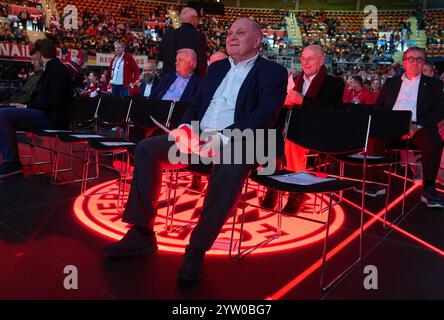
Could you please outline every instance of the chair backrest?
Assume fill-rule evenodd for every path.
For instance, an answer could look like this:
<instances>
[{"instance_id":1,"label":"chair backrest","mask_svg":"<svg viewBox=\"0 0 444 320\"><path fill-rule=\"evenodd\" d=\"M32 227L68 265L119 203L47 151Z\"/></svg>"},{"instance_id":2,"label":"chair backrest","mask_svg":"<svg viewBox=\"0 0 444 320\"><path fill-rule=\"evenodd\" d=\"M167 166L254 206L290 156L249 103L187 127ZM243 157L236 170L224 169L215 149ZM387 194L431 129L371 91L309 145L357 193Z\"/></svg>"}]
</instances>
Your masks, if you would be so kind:
<instances>
[{"instance_id":1,"label":"chair backrest","mask_svg":"<svg viewBox=\"0 0 444 320\"><path fill-rule=\"evenodd\" d=\"M412 115L410 111L403 111L381 110L373 110L366 113L371 115L372 119L369 136L372 138L383 138L393 140L400 140L402 136L408 134L410 129L411 119L411 115Z\"/></svg>"},{"instance_id":2,"label":"chair backrest","mask_svg":"<svg viewBox=\"0 0 444 320\"><path fill-rule=\"evenodd\" d=\"M146 129L151 128L157 128L157 125L151 120L150 115L159 122L165 125L168 119L168 118L172 104L172 101L153 100L148 98L144 97L137 96L132 98L132 104L131 108L130 117L131 123L135 125Z\"/></svg>"},{"instance_id":3,"label":"chair backrest","mask_svg":"<svg viewBox=\"0 0 444 320\"><path fill-rule=\"evenodd\" d=\"M365 113L333 110L323 110L304 108L299 109L293 109L287 134L287 139L305 148L321 153L331 154L354 153L366 151L368 138L368 134L371 121L371 116Z\"/></svg>"},{"instance_id":4,"label":"chair backrest","mask_svg":"<svg viewBox=\"0 0 444 320\"><path fill-rule=\"evenodd\" d=\"M174 104L169 116L167 120L167 126L172 129L178 127L178 126L182 120L186 110L189 107L190 103L188 102L180 101L176 101L178 102L174 102Z\"/></svg>"},{"instance_id":5,"label":"chair backrest","mask_svg":"<svg viewBox=\"0 0 444 320\"><path fill-rule=\"evenodd\" d=\"M375 105L363 104L345 103L343 105L343 110L350 111L373 111L371 110L375 107L373 106Z\"/></svg>"},{"instance_id":6,"label":"chair backrest","mask_svg":"<svg viewBox=\"0 0 444 320\"><path fill-rule=\"evenodd\" d=\"M101 96L99 106L97 112L97 121L99 127L103 126L110 127L119 127L124 126L127 122L129 115L131 104L131 98L111 95Z\"/></svg>"},{"instance_id":7,"label":"chair backrest","mask_svg":"<svg viewBox=\"0 0 444 320\"><path fill-rule=\"evenodd\" d=\"M99 97L93 98L79 96L74 99L73 108L73 124L74 128L79 127L77 126L85 127L94 125L95 119L97 113L97 109L99 104Z\"/></svg>"}]
</instances>

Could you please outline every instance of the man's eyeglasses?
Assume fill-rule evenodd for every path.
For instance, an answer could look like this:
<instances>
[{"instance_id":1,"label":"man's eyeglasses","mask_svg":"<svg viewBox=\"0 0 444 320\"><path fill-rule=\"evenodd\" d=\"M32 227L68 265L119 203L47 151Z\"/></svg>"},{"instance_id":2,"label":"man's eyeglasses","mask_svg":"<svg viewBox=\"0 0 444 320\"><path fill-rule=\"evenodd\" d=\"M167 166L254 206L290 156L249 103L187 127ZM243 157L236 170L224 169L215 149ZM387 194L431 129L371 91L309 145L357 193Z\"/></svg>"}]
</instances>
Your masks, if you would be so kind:
<instances>
[{"instance_id":1,"label":"man's eyeglasses","mask_svg":"<svg viewBox=\"0 0 444 320\"><path fill-rule=\"evenodd\" d=\"M418 64L426 62L424 61L426 60L422 57L416 57L418 58L411 57L410 57L402 59L405 61L409 61L407 62L412 63L417 62Z\"/></svg>"},{"instance_id":2,"label":"man's eyeglasses","mask_svg":"<svg viewBox=\"0 0 444 320\"><path fill-rule=\"evenodd\" d=\"M306 62L310 63L316 60L317 59L319 59L319 56L315 57L310 57L304 58L306 57L301 57L300 60L302 62Z\"/></svg>"}]
</instances>

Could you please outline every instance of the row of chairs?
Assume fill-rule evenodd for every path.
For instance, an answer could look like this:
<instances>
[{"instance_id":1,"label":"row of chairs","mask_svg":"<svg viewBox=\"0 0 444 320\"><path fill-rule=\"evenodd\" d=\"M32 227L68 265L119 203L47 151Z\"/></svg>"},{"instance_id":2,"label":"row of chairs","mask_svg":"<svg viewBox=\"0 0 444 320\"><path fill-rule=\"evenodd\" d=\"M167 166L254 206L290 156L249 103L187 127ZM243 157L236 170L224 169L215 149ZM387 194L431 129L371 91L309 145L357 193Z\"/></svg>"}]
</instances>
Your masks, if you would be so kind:
<instances>
[{"instance_id":1,"label":"row of chairs","mask_svg":"<svg viewBox=\"0 0 444 320\"><path fill-rule=\"evenodd\" d=\"M390 191L391 184L391 168L398 160L386 157L375 158L367 156L367 145L369 137L378 138L399 139L409 132L411 113L406 111L399 112L389 111L325 111L305 109L293 110L289 118L288 127L286 138L299 145L322 155L328 156L330 161L338 161L341 165L340 175L331 174L327 176L328 180L307 185L282 182L274 179L279 176L297 174L286 170L279 170L271 176L263 176L255 172L248 178L260 186L277 190L279 195L278 210L271 210L278 214L278 218L276 235L258 246L263 246L280 236L282 205L282 197L285 192L324 194L329 196L327 216L325 224L325 234L322 258L322 267L320 285L323 290L327 290L334 284L342 279L362 261L363 233L363 223L365 207L365 189L368 184L367 177L368 168L374 166L390 166L387 186ZM360 232L358 257L351 265L330 283L324 285L327 265L326 261L328 249L332 207L341 201L343 191L356 187L360 184L361 195ZM258 247L242 250L242 235L246 209L249 206L257 206L247 202L249 180L246 181L240 220L241 223L239 239L237 243L237 258L243 257ZM362 167L362 178L358 179L344 176L343 164ZM232 254L234 239L234 226L237 218L234 214L230 250L230 257ZM389 195L387 192L386 207L384 218L385 225ZM404 199L405 197L405 182L404 184ZM336 196L337 201L333 201Z\"/></svg>"},{"instance_id":2,"label":"row of chairs","mask_svg":"<svg viewBox=\"0 0 444 320\"><path fill-rule=\"evenodd\" d=\"M409 132L411 113L400 111L384 111L362 110L352 112L348 111L330 111L305 109L291 110L284 119L284 135L293 142L318 154L327 155L331 160L342 163L339 175L329 174L330 180L308 185L302 185L280 182L273 178L294 173L284 170L279 170L272 176L264 176L254 172L246 182L244 195L239 206L242 211L240 218L240 233L238 241L234 241L234 230L237 217L235 212L233 219L229 256L233 257L233 244L237 242L237 251L236 258L242 258L257 248L242 249L242 242L246 208L255 205L247 201L250 180L261 186L278 190L281 204L283 192L296 192L320 194L327 194L329 198L322 258L321 288L325 290L344 277L362 260L363 232L363 224L365 205L365 189L368 182L366 178L369 166L393 165L397 160L389 158L381 158L375 159L367 156L368 137L400 138ZM124 166L120 172L118 206L120 210L124 197L124 186L128 175L129 151L134 146L128 138L128 133L132 125L148 128L156 127L149 115L171 128L177 127L187 105L168 101L154 101L139 97L128 98L116 97L103 97L99 99L77 98L74 109L73 125L70 132L53 130L45 130L34 133L54 138L59 142L54 151L56 155L52 173L53 183L56 181L61 152L59 143L84 144L87 155L82 159L85 163L82 178L82 193L85 193L89 167L91 163L91 154L95 151L96 177L98 174L98 152L112 152L122 154ZM359 249L357 260L329 284L324 286L327 264L327 256L332 207L341 201L342 191L355 187L358 183L362 184ZM344 177L343 163L362 167L362 179ZM104 136L100 130L101 128L117 127L126 133L115 136ZM281 214L282 204L273 212L277 213L278 223L276 236L259 245L265 245L280 235ZM166 216L173 220L175 196L173 196L172 209ZM176 184L168 183L168 194L178 186L176 175ZM207 167L203 174L207 175L212 172ZM390 190L391 183L389 174L388 189ZM173 224L167 220L165 225ZM388 191L386 205L389 198ZM386 219L387 205L384 220Z\"/></svg>"},{"instance_id":3,"label":"row of chairs","mask_svg":"<svg viewBox=\"0 0 444 320\"><path fill-rule=\"evenodd\" d=\"M124 194L124 184L128 175L130 156L134 154L136 144L130 140L130 132L134 126L146 129L157 128L156 124L149 118L152 117L169 128L176 128L183 116L188 104L181 102L150 100L144 97L130 97L104 96L100 98L93 98L77 97L74 102L72 123L69 130L61 129L46 129L33 132L33 136L42 136L54 141L49 148L51 164L52 162L51 181L55 185L77 182L81 182L81 194L85 195L87 187L87 182L98 178L100 166L110 167L99 162L99 153L112 153L113 157L120 157L121 166L117 169L120 173L118 207L120 208ZM81 178L70 180L59 181L60 173L73 169L72 159L82 160L84 164ZM70 167L60 169L62 155L70 158ZM80 158L74 154L73 146L84 146L78 152L84 153ZM61 144L68 144L71 149L68 153L62 151ZM89 176L90 165L95 164L95 176Z\"/></svg>"}]
</instances>

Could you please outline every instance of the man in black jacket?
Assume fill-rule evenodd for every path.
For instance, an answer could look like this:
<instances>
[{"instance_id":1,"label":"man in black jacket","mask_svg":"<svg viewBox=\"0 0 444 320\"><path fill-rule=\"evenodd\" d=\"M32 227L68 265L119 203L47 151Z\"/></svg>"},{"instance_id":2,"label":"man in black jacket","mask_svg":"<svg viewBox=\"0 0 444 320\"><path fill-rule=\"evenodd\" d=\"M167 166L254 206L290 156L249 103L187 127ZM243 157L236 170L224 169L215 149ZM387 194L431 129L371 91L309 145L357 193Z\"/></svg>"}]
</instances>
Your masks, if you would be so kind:
<instances>
[{"instance_id":1,"label":"man in black jacket","mask_svg":"<svg viewBox=\"0 0 444 320\"><path fill-rule=\"evenodd\" d=\"M287 108L297 107L323 109L341 109L344 89L344 83L342 79L328 75L327 69L324 65L325 54L321 46L317 45L311 45L304 48L301 57L302 72L294 79L294 86L289 86L285 104ZM288 140L285 142L285 150L286 168L294 172L305 170L308 150ZM301 209L307 197L305 194L297 193L290 193L286 204L282 210L289 214L297 214ZM272 209L276 206L278 198L276 191L269 189L261 203L263 207Z\"/></svg>"},{"instance_id":2,"label":"man in black jacket","mask_svg":"<svg viewBox=\"0 0 444 320\"><path fill-rule=\"evenodd\" d=\"M22 166L20 162L16 134L16 130L32 131L47 128L55 128L60 129L68 127L71 116L71 106L73 97L72 82L70 75L66 67L56 57L56 48L51 40L45 39L36 41L34 48L37 57L44 70L42 75L38 82L35 90L31 97L31 101L29 105L25 105L18 108L4 108L0 109L0 151L5 161L0 167L0 178L22 173Z\"/></svg>"},{"instance_id":3,"label":"man in black jacket","mask_svg":"<svg viewBox=\"0 0 444 320\"><path fill-rule=\"evenodd\" d=\"M193 49L197 55L197 65L196 72L202 79L205 75L207 67L207 41L205 35L201 32L197 31L196 28L198 25L198 14L195 9L186 6L181 13L181 17L182 25L178 29L167 32L160 45L159 52L159 60L163 62L163 66L161 76L170 73L174 73L175 71L176 52L181 49L186 48Z\"/></svg>"},{"instance_id":4,"label":"man in black jacket","mask_svg":"<svg viewBox=\"0 0 444 320\"><path fill-rule=\"evenodd\" d=\"M424 49L417 47L411 47L404 53L403 62L403 66L405 70L404 75L387 79L381 91L375 104L375 108L390 110L406 110L412 112L412 122L409 135L412 143L420 148L422 153L423 191L421 199L428 207L444 208L443 201L436 191L435 186L435 182L439 168L442 149L442 142L438 131L437 124L444 118L444 104L443 83L439 80L421 74L424 65L426 60L426 54ZM376 142L370 146L376 154L384 151L384 147L387 143Z\"/></svg>"}]
</instances>

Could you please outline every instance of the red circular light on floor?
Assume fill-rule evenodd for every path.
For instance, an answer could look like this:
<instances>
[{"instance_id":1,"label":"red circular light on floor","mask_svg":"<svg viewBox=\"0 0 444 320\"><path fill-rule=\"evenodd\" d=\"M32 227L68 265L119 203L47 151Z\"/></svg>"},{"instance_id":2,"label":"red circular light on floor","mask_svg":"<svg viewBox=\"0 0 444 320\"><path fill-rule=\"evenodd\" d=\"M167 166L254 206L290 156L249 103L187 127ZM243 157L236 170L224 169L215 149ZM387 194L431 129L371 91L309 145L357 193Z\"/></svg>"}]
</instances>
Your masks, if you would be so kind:
<instances>
[{"instance_id":1,"label":"red circular light on floor","mask_svg":"<svg viewBox=\"0 0 444 320\"><path fill-rule=\"evenodd\" d=\"M96 186L88 190L85 196L79 196L74 203L74 211L76 216L84 225L102 235L117 241L128 231L128 225L121 220L123 213L117 211L117 181L113 180ZM320 214L314 214L313 209L315 202L315 195L310 195L298 217L319 221L315 222L282 215L281 235L264 246L252 252L252 254L271 253L294 249L310 245L324 238L325 234L325 226L322 222L326 221L328 201L327 197L317 197L315 207L319 210L321 202L325 211ZM167 196L166 188L164 186L159 202L155 227L160 251L183 253L202 207L203 197L198 195L192 194L182 189L177 190L176 212L174 216L173 231L167 232L166 228ZM276 234L278 223L278 215L249 206L246 210L242 245L242 249L248 249L272 237ZM229 217L211 250L208 254L226 255L229 249L233 217ZM330 235L337 231L344 221L344 212L340 205L334 205L332 211ZM254 185L249 189L248 202L257 205L260 193ZM238 211L234 239L238 239L240 231L240 208Z\"/></svg>"}]
</instances>

